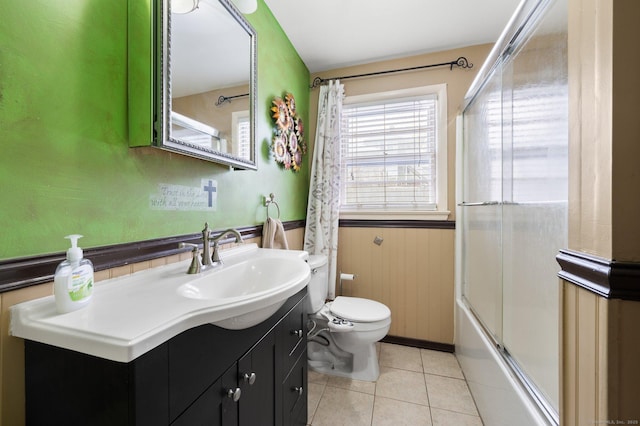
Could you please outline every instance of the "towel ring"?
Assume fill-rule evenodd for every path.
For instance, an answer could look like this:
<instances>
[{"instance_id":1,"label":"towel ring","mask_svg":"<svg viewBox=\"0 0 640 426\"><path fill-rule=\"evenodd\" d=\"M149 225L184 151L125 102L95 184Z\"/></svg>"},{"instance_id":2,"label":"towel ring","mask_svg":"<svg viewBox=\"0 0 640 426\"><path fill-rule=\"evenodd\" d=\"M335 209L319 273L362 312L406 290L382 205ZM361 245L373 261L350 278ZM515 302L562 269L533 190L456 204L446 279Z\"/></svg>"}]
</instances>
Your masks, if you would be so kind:
<instances>
[{"instance_id":1,"label":"towel ring","mask_svg":"<svg viewBox=\"0 0 640 426\"><path fill-rule=\"evenodd\" d=\"M269 206L270 204L274 204L276 206L277 210L277 217L279 220L280 216L280 209L278 204L275 200L275 196L272 192L269 197L269 199L265 198L265 203L267 210L267 217L271 217L269 215Z\"/></svg>"}]
</instances>

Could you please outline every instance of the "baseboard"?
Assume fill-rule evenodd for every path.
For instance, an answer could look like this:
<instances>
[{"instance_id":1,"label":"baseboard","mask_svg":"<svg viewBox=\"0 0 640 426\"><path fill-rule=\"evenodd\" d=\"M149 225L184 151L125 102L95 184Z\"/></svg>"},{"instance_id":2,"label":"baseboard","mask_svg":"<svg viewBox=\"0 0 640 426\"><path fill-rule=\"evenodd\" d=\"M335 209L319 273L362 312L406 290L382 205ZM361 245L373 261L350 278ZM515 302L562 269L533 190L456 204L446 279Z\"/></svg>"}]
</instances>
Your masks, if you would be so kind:
<instances>
[{"instance_id":1,"label":"baseboard","mask_svg":"<svg viewBox=\"0 0 640 426\"><path fill-rule=\"evenodd\" d=\"M453 344L449 344L411 338L396 336L386 335L380 342L402 345L425 349L434 350L445 352L454 353L455 351L455 347Z\"/></svg>"}]
</instances>

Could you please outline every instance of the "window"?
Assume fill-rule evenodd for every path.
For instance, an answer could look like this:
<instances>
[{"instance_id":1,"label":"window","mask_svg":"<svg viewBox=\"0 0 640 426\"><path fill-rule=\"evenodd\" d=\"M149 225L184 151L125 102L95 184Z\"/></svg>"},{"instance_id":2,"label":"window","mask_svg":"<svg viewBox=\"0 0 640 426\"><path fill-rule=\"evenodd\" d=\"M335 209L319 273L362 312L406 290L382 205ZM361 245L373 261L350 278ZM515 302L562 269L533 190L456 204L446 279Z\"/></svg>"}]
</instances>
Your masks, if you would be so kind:
<instances>
[{"instance_id":1,"label":"window","mask_svg":"<svg viewBox=\"0 0 640 426\"><path fill-rule=\"evenodd\" d=\"M434 219L446 219L448 215L447 207L446 98L446 84L362 96L346 97L342 114L341 173L341 218L357 218L379 216L391 213L396 217L422 219L426 217Z\"/></svg>"},{"instance_id":2,"label":"window","mask_svg":"<svg viewBox=\"0 0 640 426\"><path fill-rule=\"evenodd\" d=\"M248 110L243 111L232 112L232 130L233 152L234 155L240 158L247 159L251 159L251 145L250 147L251 136L250 115Z\"/></svg>"}]
</instances>

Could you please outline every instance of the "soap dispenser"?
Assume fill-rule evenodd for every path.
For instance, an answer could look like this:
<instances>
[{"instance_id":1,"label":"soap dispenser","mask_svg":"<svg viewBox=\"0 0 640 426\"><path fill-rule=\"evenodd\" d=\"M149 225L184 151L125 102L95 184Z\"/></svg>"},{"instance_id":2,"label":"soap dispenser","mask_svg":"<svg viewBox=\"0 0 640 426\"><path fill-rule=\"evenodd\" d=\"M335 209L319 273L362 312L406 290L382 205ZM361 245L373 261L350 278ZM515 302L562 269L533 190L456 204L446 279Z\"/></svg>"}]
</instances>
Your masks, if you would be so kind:
<instances>
[{"instance_id":1,"label":"soap dispenser","mask_svg":"<svg viewBox=\"0 0 640 426\"><path fill-rule=\"evenodd\" d=\"M93 265L90 260L83 258L83 252L81 248L77 246L77 240L83 236L75 234L64 237L71 241L71 246L66 253L66 260L60 263L55 271L54 282L54 291L56 306L58 313L65 313L77 310L87 305L91 298L93 289L94 271Z\"/></svg>"}]
</instances>

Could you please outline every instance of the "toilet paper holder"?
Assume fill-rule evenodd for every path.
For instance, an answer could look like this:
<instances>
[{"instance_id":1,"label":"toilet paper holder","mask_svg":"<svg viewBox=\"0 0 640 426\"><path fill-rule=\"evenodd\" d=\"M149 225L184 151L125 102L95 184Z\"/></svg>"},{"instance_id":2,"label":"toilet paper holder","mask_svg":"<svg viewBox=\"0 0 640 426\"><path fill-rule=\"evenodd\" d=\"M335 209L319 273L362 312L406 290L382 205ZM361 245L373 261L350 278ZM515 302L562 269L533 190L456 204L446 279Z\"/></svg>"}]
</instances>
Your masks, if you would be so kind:
<instances>
[{"instance_id":1,"label":"toilet paper holder","mask_svg":"<svg viewBox=\"0 0 640 426\"><path fill-rule=\"evenodd\" d=\"M343 295L343 281L352 281L356 279L356 275L354 274L350 274L339 272L339 277L340 295Z\"/></svg>"}]
</instances>

